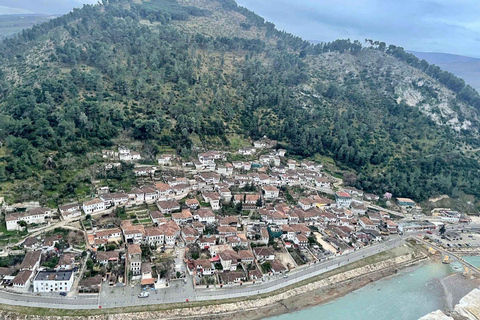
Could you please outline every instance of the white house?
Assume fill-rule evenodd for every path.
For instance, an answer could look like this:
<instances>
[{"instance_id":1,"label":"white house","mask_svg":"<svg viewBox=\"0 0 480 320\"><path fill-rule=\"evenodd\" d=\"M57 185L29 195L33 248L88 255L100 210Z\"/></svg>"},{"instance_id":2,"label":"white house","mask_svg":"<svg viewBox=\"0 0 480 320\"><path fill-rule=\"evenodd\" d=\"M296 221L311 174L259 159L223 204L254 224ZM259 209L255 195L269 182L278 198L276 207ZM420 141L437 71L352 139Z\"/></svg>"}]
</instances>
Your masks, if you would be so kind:
<instances>
[{"instance_id":1,"label":"white house","mask_svg":"<svg viewBox=\"0 0 480 320\"><path fill-rule=\"evenodd\" d=\"M145 242L151 246L154 245L159 246L164 244L165 240L164 233L157 227L151 227L145 229L146 236L145 238Z\"/></svg>"},{"instance_id":2,"label":"white house","mask_svg":"<svg viewBox=\"0 0 480 320\"><path fill-rule=\"evenodd\" d=\"M34 208L24 212L14 213L6 215L6 226L8 231L16 230L20 230L21 228L19 224L20 221L24 221L28 224L36 223L37 224L41 224L46 222L45 218L50 216L53 210L46 208Z\"/></svg>"},{"instance_id":3,"label":"white house","mask_svg":"<svg viewBox=\"0 0 480 320\"><path fill-rule=\"evenodd\" d=\"M81 214L80 204L76 203L71 203L73 204L68 204L60 206L59 207L59 212L63 219L72 219L72 218L80 216Z\"/></svg>"},{"instance_id":4,"label":"white house","mask_svg":"<svg viewBox=\"0 0 480 320\"><path fill-rule=\"evenodd\" d=\"M141 274L141 256L142 252L141 247L137 244L133 244L128 246L127 251L128 256L128 260L130 263L129 268L130 266L130 270L134 276L137 276Z\"/></svg>"},{"instance_id":5,"label":"white house","mask_svg":"<svg viewBox=\"0 0 480 320\"><path fill-rule=\"evenodd\" d=\"M12 281L14 287L19 288L23 288L28 287L32 277L34 273L32 271L28 270L23 270L18 273Z\"/></svg>"},{"instance_id":6,"label":"white house","mask_svg":"<svg viewBox=\"0 0 480 320\"><path fill-rule=\"evenodd\" d=\"M82 210L86 213L84 214L89 214L97 212L103 211L106 209L104 201L98 198L96 198L89 201L84 202L82 208Z\"/></svg>"},{"instance_id":7,"label":"white house","mask_svg":"<svg viewBox=\"0 0 480 320\"><path fill-rule=\"evenodd\" d=\"M167 166L171 165L172 161L174 158L174 156L169 154L164 154L160 156L158 160L158 164L162 166Z\"/></svg>"},{"instance_id":8,"label":"white house","mask_svg":"<svg viewBox=\"0 0 480 320\"><path fill-rule=\"evenodd\" d=\"M200 209L194 213L194 219L202 223L207 224L212 224L216 222L215 213L210 209L206 208L202 208Z\"/></svg>"},{"instance_id":9,"label":"white house","mask_svg":"<svg viewBox=\"0 0 480 320\"><path fill-rule=\"evenodd\" d=\"M238 154L248 156L255 154L256 151L254 147L244 147L246 148L242 148L238 150Z\"/></svg>"},{"instance_id":10,"label":"white house","mask_svg":"<svg viewBox=\"0 0 480 320\"><path fill-rule=\"evenodd\" d=\"M68 292L71 290L74 280L74 275L73 271L69 270L65 270L63 271L39 271L35 277L33 283L34 292Z\"/></svg>"},{"instance_id":11,"label":"white house","mask_svg":"<svg viewBox=\"0 0 480 320\"><path fill-rule=\"evenodd\" d=\"M279 197L279 190L274 186L268 185L266 185L262 187L262 189L264 193L264 198L267 199L275 199Z\"/></svg>"},{"instance_id":12,"label":"white house","mask_svg":"<svg viewBox=\"0 0 480 320\"><path fill-rule=\"evenodd\" d=\"M127 204L129 200L129 195L125 193L107 193L109 194L104 194L100 196L100 199L104 202L105 206L119 206Z\"/></svg>"},{"instance_id":13,"label":"white house","mask_svg":"<svg viewBox=\"0 0 480 320\"><path fill-rule=\"evenodd\" d=\"M141 157L140 153L131 151L130 149L123 147L119 147L119 160L124 161L129 161L140 160L141 158Z\"/></svg>"},{"instance_id":14,"label":"white house","mask_svg":"<svg viewBox=\"0 0 480 320\"><path fill-rule=\"evenodd\" d=\"M145 235L145 229L143 225L132 225L128 226L122 227L123 231L123 234L126 242L132 242L138 244L142 242Z\"/></svg>"},{"instance_id":15,"label":"white house","mask_svg":"<svg viewBox=\"0 0 480 320\"><path fill-rule=\"evenodd\" d=\"M347 192L343 191L339 191L335 193L335 200L338 207L344 208L348 208L350 205L352 201L352 196Z\"/></svg>"},{"instance_id":16,"label":"white house","mask_svg":"<svg viewBox=\"0 0 480 320\"><path fill-rule=\"evenodd\" d=\"M204 198L205 202L210 203L212 210L219 210L221 209L220 202L221 198L219 193L215 192L207 192L202 194L203 198Z\"/></svg>"}]
</instances>

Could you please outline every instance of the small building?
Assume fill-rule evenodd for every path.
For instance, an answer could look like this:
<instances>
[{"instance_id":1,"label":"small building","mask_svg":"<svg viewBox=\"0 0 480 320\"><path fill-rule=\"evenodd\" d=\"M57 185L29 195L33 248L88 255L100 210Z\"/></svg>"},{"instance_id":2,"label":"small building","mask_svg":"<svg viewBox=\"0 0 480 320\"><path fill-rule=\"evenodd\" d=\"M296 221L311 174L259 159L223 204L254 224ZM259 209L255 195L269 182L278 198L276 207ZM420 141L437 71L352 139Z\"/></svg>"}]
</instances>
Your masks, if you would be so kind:
<instances>
[{"instance_id":1,"label":"small building","mask_svg":"<svg viewBox=\"0 0 480 320\"><path fill-rule=\"evenodd\" d=\"M350 205L352 201L352 196L347 192L343 191L339 191L335 193L335 200L338 207L344 208L348 208Z\"/></svg>"},{"instance_id":2,"label":"small building","mask_svg":"<svg viewBox=\"0 0 480 320\"><path fill-rule=\"evenodd\" d=\"M34 273L30 270L23 270L19 272L12 281L13 286L17 288L25 288L29 286L31 279Z\"/></svg>"},{"instance_id":3,"label":"small building","mask_svg":"<svg viewBox=\"0 0 480 320\"><path fill-rule=\"evenodd\" d=\"M157 201L157 206L161 213L166 214L171 214L172 212L179 211L181 208L180 204L176 201L171 200L168 200L164 201Z\"/></svg>"},{"instance_id":4,"label":"small building","mask_svg":"<svg viewBox=\"0 0 480 320\"><path fill-rule=\"evenodd\" d=\"M24 212L19 212L7 214L5 217L6 225L8 231L21 230L22 228L19 223L23 221L29 224L35 223L36 224L42 224L46 222L46 218L50 216L53 212L53 210L46 208L33 208Z\"/></svg>"},{"instance_id":5,"label":"small building","mask_svg":"<svg viewBox=\"0 0 480 320\"><path fill-rule=\"evenodd\" d=\"M20 266L20 271L27 270L34 271L39 267L41 258L41 252L39 251L34 251L30 252L27 252Z\"/></svg>"},{"instance_id":6,"label":"small building","mask_svg":"<svg viewBox=\"0 0 480 320\"><path fill-rule=\"evenodd\" d=\"M151 246L159 246L164 244L165 240L165 236L164 232L157 227L150 227L145 229L146 236L145 237L145 243L146 243Z\"/></svg>"},{"instance_id":7,"label":"small building","mask_svg":"<svg viewBox=\"0 0 480 320\"><path fill-rule=\"evenodd\" d=\"M215 214L212 209L206 208L202 208L200 209L194 213L193 217L198 221L204 224L211 224L215 223L216 219Z\"/></svg>"},{"instance_id":8,"label":"small building","mask_svg":"<svg viewBox=\"0 0 480 320\"><path fill-rule=\"evenodd\" d=\"M64 220L71 219L77 217L81 215L81 211L80 204L76 203L71 203L73 204L68 204L60 206L59 207L59 212L62 217Z\"/></svg>"},{"instance_id":9,"label":"small building","mask_svg":"<svg viewBox=\"0 0 480 320\"><path fill-rule=\"evenodd\" d=\"M64 253L60 258L56 269L59 270L70 270L74 269L75 265L75 255L70 253Z\"/></svg>"},{"instance_id":10,"label":"small building","mask_svg":"<svg viewBox=\"0 0 480 320\"><path fill-rule=\"evenodd\" d=\"M195 199L186 199L185 201L185 205L189 207L191 210L195 210L199 208L200 205L197 199L193 198Z\"/></svg>"},{"instance_id":11,"label":"small building","mask_svg":"<svg viewBox=\"0 0 480 320\"><path fill-rule=\"evenodd\" d=\"M99 293L101 289L102 279L102 275L98 274L97 276L82 279L79 283L79 287L78 289L80 293Z\"/></svg>"},{"instance_id":12,"label":"small building","mask_svg":"<svg viewBox=\"0 0 480 320\"><path fill-rule=\"evenodd\" d=\"M208 259L198 259L194 261L194 266L196 274L206 276L214 274L215 270L215 269L212 264L212 262Z\"/></svg>"},{"instance_id":13,"label":"small building","mask_svg":"<svg viewBox=\"0 0 480 320\"><path fill-rule=\"evenodd\" d=\"M104 265L111 263L117 263L119 260L119 251L97 251L96 254L96 261L101 264Z\"/></svg>"},{"instance_id":14,"label":"small building","mask_svg":"<svg viewBox=\"0 0 480 320\"><path fill-rule=\"evenodd\" d=\"M262 189L264 193L264 198L267 199L275 199L279 197L279 190L274 186L270 185L266 185L262 187Z\"/></svg>"},{"instance_id":15,"label":"small building","mask_svg":"<svg viewBox=\"0 0 480 320\"><path fill-rule=\"evenodd\" d=\"M408 198L397 198L397 204L402 207L413 207L417 204L414 201Z\"/></svg>"},{"instance_id":16,"label":"small building","mask_svg":"<svg viewBox=\"0 0 480 320\"><path fill-rule=\"evenodd\" d=\"M361 225L363 229L367 229L374 230L376 229L376 224L373 222L367 217L363 216L364 217L360 217L359 221L360 227Z\"/></svg>"},{"instance_id":17,"label":"small building","mask_svg":"<svg viewBox=\"0 0 480 320\"><path fill-rule=\"evenodd\" d=\"M163 223L165 220L165 216L162 212L158 211L150 211L149 213L151 220L152 218L153 223L155 223L159 225Z\"/></svg>"},{"instance_id":18,"label":"small building","mask_svg":"<svg viewBox=\"0 0 480 320\"><path fill-rule=\"evenodd\" d=\"M128 246L127 251L130 270L134 276L137 276L141 274L141 264L142 266L141 259L142 252L141 247L137 244L132 244Z\"/></svg>"},{"instance_id":19,"label":"small building","mask_svg":"<svg viewBox=\"0 0 480 320\"><path fill-rule=\"evenodd\" d=\"M253 249L253 254L254 252L255 257L259 262L267 260L271 261L275 259L275 255L273 250L271 248L267 247L257 247Z\"/></svg>"},{"instance_id":20,"label":"small building","mask_svg":"<svg viewBox=\"0 0 480 320\"><path fill-rule=\"evenodd\" d=\"M436 225L430 222L424 221L406 221L404 222L400 222L398 225L398 230L401 232L405 233L409 232L428 231L432 231L436 229Z\"/></svg>"},{"instance_id":21,"label":"small building","mask_svg":"<svg viewBox=\"0 0 480 320\"><path fill-rule=\"evenodd\" d=\"M193 216L189 209L185 209L180 212L176 213L172 213L172 220L179 225L184 225L193 221Z\"/></svg>"},{"instance_id":22,"label":"small building","mask_svg":"<svg viewBox=\"0 0 480 320\"><path fill-rule=\"evenodd\" d=\"M134 243L139 244L143 241L145 234L145 227L142 225L127 225L123 227L122 227L125 240L125 242L130 243Z\"/></svg>"},{"instance_id":23,"label":"small building","mask_svg":"<svg viewBox=\"0 0 480 320\"><path fill-rule=\"evenodd\" d=\"M104 194L100 196L100 198L104 203L104 207L121 206L127 204L129 200L129 195L125 193L107 193L109 194Z\"/></svg>"},{"instance_id":24,"label":"small building","mask_svg":"<svg viewBox=\"0 0 480 320\"><path fill-rule=\"evenodd\" d=\"M162 166L170 166L174 157L173 155L169 154L162 154L158 159L158 164Z\"/></svg>"},{"instance_id":25,"label":"small building","mask_svg":"<svg viewBox=\"0 0 480 320\"><path fill-rule=\"evenodd\" d=\"M247 279L244 272L242 271L228 271L230 272L225 272L220 274L219 277L222 284L225 285L236 283L240 283Z\"/></svg>"},{"instance_id":26,"label":"small building","mask_svg":"<svg viewBox=\"0 0 480 320\"><path fill-rule=\"evenodd\" d=\"M221 208L220 203L221 197L219 193L215 192L206 192L202 195L204 199L204 200L211 205L212 210L220 210Z\"/></svg>"},{"instance_id":27,"label":"small building","mask_svg":"<svg viewBox=\"0 0 480 320\"><path fill-rule=\"evenodd\" d=\"M85 214L90 214L103 211L106 209L105 202L102 200L98 198L95 198L95 199L88 201L84 202L82 208Z\"/></svg>"},{"instance_id":28,"label":"small building","mask_svg":"<svg viewBox=\"0 0 480 320\"><path fill-rule=\"evenodd\" d=\"M236 271L237 269L237 264L240 260L240 256L234 251L230 249L218 253L219 258L221 264L224 271Z\"/></svg>"}]
</instances>

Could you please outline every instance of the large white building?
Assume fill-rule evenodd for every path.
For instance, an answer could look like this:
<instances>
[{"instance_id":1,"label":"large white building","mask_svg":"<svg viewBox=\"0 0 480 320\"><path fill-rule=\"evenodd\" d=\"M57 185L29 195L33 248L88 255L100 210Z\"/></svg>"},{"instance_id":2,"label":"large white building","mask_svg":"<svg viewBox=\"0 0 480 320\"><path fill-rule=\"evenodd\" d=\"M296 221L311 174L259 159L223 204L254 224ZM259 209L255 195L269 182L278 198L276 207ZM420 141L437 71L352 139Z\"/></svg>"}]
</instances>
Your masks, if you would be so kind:
<instances>
[{"instance_id":1,"label":"large white building","mask_svg":"<svg viewBox=\"0 0 480 320\"><path fill-rule=\"evenodd\" d=\"M85 214L89 214L102 211L106 209L104 201L98 198L95 198L95 199L88 201L84 202L82 208Z\"/></svg>"},{"instance_id":2,"label":"large white building","mask_svg":"<svg viewBox=\"0 0 480 320\"><path fill-rule=\"evenodd\" d=\"M68 292L71 290L74 280L74 275L73 271L69 270L63 271L39 271L35 277L33 283L34 292Z\"/></svg>"},{"instance_id":3,"label":"large white building","mask_svg":"<svg viewBox=\"0 0 480 320\"><path fill-rule=\"evenodd\" d=\"M25 212L21 212L9 214L6 217L6 226L8 231L17 230L22 229L19 224L20 221L25 221L28 225L33 223L38 224L42 224L46 222L45 218L50 216L52 214L53 210L46 208L34 208Z\"/></svg>"}]
</instances>

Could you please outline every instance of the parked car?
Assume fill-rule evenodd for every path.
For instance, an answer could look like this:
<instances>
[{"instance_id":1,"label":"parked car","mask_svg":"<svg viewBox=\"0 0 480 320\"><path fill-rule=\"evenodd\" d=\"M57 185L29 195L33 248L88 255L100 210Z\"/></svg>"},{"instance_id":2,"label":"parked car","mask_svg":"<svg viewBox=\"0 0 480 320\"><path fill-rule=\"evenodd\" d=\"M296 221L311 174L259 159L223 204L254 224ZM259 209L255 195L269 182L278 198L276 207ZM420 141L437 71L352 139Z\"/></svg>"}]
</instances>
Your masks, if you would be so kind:
<instances>
[{"instance_id":1,"label":"parked car","mask_svg":"<svg viewBox=\"0 0 480 320\"><path fill-rule=\"evenodd\" d=\"M150 294L148 293L150 292L145 291L141 292L138 296L138 298L145 298L149 297Z\"/></svg>"},{"instance_id":2,"label":"parked car","mask_svg":"<svg viewBox=\"0 0 480 320\"><path fill-rule=\"evenodd\" d=\"M65 292L60 292L59 294L62 296L67 296L67 293Z\"/></svg>"}]
</instances>

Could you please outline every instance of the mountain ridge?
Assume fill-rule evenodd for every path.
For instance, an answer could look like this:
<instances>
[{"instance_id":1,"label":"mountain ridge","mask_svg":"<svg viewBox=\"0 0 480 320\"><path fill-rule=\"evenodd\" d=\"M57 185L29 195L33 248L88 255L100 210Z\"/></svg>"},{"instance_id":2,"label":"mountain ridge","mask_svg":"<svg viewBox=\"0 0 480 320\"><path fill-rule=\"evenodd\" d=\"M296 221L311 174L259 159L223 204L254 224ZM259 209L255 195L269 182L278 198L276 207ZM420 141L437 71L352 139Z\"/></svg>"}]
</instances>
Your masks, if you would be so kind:
<instances>
[{"instance_id":1,"label":"mountain ridge","mask_svg":"<svg viewBox=\"0 0 480 320\"><path fill-rule=\"evenodd\" d=\"M422 59L424 59L430 63L437 65L443 69L448 71L463 79L478 91L480 91L480 58L470 57L461 55L441 53L431 52L423 52L407 51Z\"/></svg>"},{"instance_id":2,"label":"mountain ridge","mask_svg":"<svg viewBox=\"0 0 480 320\"><path fill-rule=\"evenodd\" d=\"M293 155L310 158L331 157L343 171L356 172L355 186L380 193L387 191L421 200L436 194L477 195L480 184L478 157L478 94L459 79L406 53L402 48L372 41L368 46L344 40L313 45L298 37L276 30L272 24L230 0L189 0L111 1L90 5L27 31L2 43L0 68L4 80L0 82L0 141L4 142L0 154L0 186L17 199L23 191L24 198L41 197L60 202L74 194L80 198L87 196L92 181L97 177L96 168L101 161L89 153L119 143L135 143L150 162L163 150L173 148L182 156L189 157L197 150L215 147L232 148L265 135L276 140ZM46 158L55 160L56 167L45 170Z\"/></svg>"}]
</instances>

